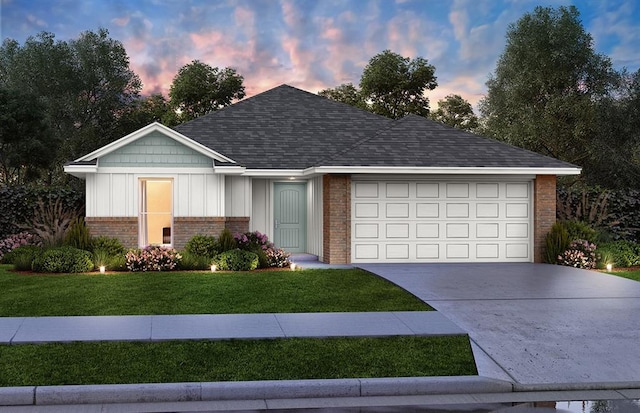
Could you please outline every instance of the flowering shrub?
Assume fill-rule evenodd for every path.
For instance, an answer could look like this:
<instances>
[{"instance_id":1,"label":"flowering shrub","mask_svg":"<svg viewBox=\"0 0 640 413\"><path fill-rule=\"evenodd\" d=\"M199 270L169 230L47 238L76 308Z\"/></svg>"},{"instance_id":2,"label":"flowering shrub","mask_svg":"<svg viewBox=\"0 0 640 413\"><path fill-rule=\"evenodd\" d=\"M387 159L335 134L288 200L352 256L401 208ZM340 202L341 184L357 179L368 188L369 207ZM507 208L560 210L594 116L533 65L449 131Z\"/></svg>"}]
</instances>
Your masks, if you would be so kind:
<instances>
[{"instance_id":1,"label":"flowering shrub","mask_svg":"<svg viewBox=\"0 0 640 413\"><path fill-rule=\"evenodd\" d=\"M287 267L291 264L289 260L291 254L279 248L270 247L265 252L267 259L269 267L283 268Z\"/></svg>"},{"instance_id":2,"label":"flowering shrub","mask_svg":"<svg viewBox=\"0 0 640 413\"><path fill-rule=\"evenodd\" d=\"M4 255L21 246L30 245L38 245L39 243L36 237L32 234L26 232L22 232L17 234L12 235L4 239L0 240L0 261L2 261Z\"/></svg>"},{"instance_id":3,"label":"flowering shrub","mask_svg":"<svg viewBox=\"0 0 640 413\"><path fill-rule=\"evenodd\" d=\"M281 268L289 266L290 264L289 260L290 254L281 249L276 247L273 243L269 241L268 236L257 231L254 232L240 233L234 235L234 238L239 249L256 253L259 258L259 265L261 268L274 267Z\"/></svg>"},{"instance_id":4,"label":"flowering shrub","mask_svg":"<svg viewBox=\"0 0 640 413\"><path fill-rule=\"evenodd\" d=\"M562 265L585 269L592 269L596 267L596 245L585 240L580 239L571 242L567 250L565 250L563 254L558 256L558 263Z\"/></svg>"},{"instance_id":5,"label":"flowering shrub","mask_svg":"<svg viewBox=\"0 0 640 413\"><path fill-rule=\"evenodd\" d=\"M131 271L163 271L175 269L182 257L175 249L161 246L155 246L151 245L141 249L133 249L128 251L126 255L126 267Z\"/></svg>"},{"instance_id":6,"label":"flowering shrub","mask_svg":"<svg viewBox=\"0 0 640 413\"><path fill-rule=\"evenodd\" d=\"M266 250L274 245L269 241L267 234L263 234L258 231L253 231L255 232L239 233L234 235L238 248L243 250L252 251L258 248L264 250Z\"/></svg>"}]
</instances>

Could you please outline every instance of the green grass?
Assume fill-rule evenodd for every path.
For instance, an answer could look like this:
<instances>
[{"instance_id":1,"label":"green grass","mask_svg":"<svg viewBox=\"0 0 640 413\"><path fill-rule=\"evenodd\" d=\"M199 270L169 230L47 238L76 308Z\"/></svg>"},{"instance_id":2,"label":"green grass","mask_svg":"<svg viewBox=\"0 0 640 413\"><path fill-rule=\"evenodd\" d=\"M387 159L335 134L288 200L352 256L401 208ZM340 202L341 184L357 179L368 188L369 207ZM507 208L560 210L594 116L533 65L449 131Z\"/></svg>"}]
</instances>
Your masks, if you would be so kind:
<instances>
[{"instance_id":1,"label":"green grass","mask_svg":"<svg viewBox=\"0 0 640 413\"><path fill-rule=\"evenodd\" d=\"M231 381L380 377L472 375L477 374L467 335L450 337L411 337L251 340L140 343L113 342L0 346L0 386L184 382Z\"/></svg>"},{"instance_id":2,"label":"green grass","mask_svg":"<svg viewBox=\"0 0 640 413\"><path fill-rule=\"evenodd\" d=\"M410 294L385 280L363 271L355 269L250 272L246 273L172 272L139 273L40 275L13 273L8 265L1 265L0 273L0 316L126 315L260 313L393 311L430 310L432 309Z\"/></svg>"},{"instance_id":3,"label":"green grass","mask_svg":"<svg viewBox=\"0 0 640 413\"><path fill-rule=\"evenodd\" d=\"M621 277L637 281L640 281L640 270L637 270L633 271L617 271L610 273L612 274Z\"/></svg>"}]
</instances>

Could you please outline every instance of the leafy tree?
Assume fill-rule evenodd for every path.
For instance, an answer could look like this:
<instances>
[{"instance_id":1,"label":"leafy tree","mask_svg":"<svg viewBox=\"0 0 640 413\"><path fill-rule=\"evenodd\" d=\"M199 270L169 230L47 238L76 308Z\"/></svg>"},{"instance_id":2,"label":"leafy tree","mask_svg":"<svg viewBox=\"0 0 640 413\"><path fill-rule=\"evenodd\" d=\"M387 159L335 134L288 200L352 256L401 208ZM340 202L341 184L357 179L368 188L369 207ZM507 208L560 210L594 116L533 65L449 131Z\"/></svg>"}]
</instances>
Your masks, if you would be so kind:
<instances>
[{"instance_id":1,"label":"leafy tree","mask_svg":"<svg viewBox=\"0 0 640 413\"><path fill-rule=\"evenodd\" d=\"M130 104L138 98L141 87L140 79L129 67L129 60L122 43L110 38L106 29L101 29L97 32L85 31L76 39L68 41L57 41L52 33L43 32L34 37L29 37L23 46L11 39L5 39L0 50L0 87L22 91L40 97L52 134L52 141L49 146L59 145L58 156L49 172L48 183L55 181L65 182L67 178L62 171L63 164L122 136L120 125L121 116Z\"/></svg>"},{"instance_id":2,"label":"leafy tree","mask_svg":"<svg viewBox=\"0 0 640 413\"><path fill-rule=\"evenodd\" d=\"M52 163L57 147L54 143L51 131L47 121L44 106L37 97L24 92L0 88L0 184L9 185L20 185L36 179L41 171L47 169Z\"/></svg>"},{"instance_id":3,"label":"leafy tree","mask_svg":"<svg viewBox=\"0 0 640 413\"><path fill-rule=\"evenodd\" d=\"M245 97L245 89L243 85L243 77L232 68L220 69L195 60L182 67L174 78L169 92L171 105L180 112L180 121L187 121L229 105L234 101Z\"/></svg>"},{"instance_id":4,"label":"leafy tree","mask_svg":"<svg viewBox=\"0 0 640 413\"><path fill-rule=\"evenodd\" d=\"M121 135L125 135L154 122L158 122L170 127L177 125L179 123L178 116L169 103L162 94L153 94L147 97L141 98L133 102L122 116L121 123L122 132Z\"/></svg>"},{"instance_id":5,"label":"leafy tree","mask_svg":"<svg viewBox=\"0 0 640 413\"><path fill-rule=\"evenodd\" d=\"M447 96L438 102L438 109L432 114L432 118L435 120L453 127L469 131L473 131L478 128L478 118L474 113L471 104L460 96L461 95L453 94Z\"/></svg>"},{"instance_id":6,"label":"leafy tree","mask_svg":"<svg viewBox=\"0 0 640 413\"><path fill-rule=\"evenodd\" d=\"M480 107L486 134L506 142L574 163L581 164L588 159L590 146L597 134L598 120L595 102L605 96L616 83L616 75L608 58L595 52L592 45L592 39L582 26L577 8L573 7L536 7L532 13L527 13L507 30L505 50L499 59L494 73L487 82L488 94L481 102Z\"/></svg>"},{"instance_id":7,"label":"leafy tree","mask_svg":"<svg viewBox=\"0 0 640 413\"><path fill-rule=\"evenodd\" d=\"M427 60L421 57L413 59L406 58L389 50L386 50L372 58L364 69L360 82L360 89L365 101L369 103L372 112L395 119L400 118L410 113L427 117L429 113L429 100L425 95L426 91L435 89L437 85L435 74L435 67L429 64Z\"/></svg>"},{"instance_id":8,"label":"leafy tree","mask_svg":"<svg viewBox=\"0 0 640 413\"><path fill-rule=\"evenodd\" d=\"M333 88L329 88L318 92L318 95L326 97L333 100L363 109L368 110L369 108L361 92L351 83L346 83Z\"/></svg>"}]
</instances>

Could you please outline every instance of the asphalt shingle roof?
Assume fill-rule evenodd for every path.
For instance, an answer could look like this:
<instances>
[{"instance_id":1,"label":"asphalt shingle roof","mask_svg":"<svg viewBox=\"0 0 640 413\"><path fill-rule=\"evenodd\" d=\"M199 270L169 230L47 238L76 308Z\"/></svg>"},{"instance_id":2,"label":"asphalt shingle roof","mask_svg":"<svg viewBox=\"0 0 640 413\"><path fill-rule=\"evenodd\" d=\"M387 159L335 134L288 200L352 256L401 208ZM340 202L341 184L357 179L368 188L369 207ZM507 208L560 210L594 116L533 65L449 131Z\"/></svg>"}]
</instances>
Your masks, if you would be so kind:
<instances>
[{"instance_id":1,"label":"asphalt shingle roof","mask_svg":"<svg viewBox=\"0 0 640 413\"><path fill-rule=\"evenodd\" d=\"M362 110L286 85L282 85L218 111L211 113L175 127L178 132L222 154L251 169L302 169L313 166L321 159L345 150L364 138L373 135L380 129L393 122L393 120Z\"/></svg>"},{"instance_id":2,"label":"asphalt shingle roof","mask_svg":"<svg viewBox=\"0 0 640 413\"><path fill-rule=\"evenodd\" d=\"M286 85L282 85L176 127L177 131L251 169L302 169L315 166L479 167L548 168L575 168L574 165L444 125L416 115L410 115L398 120L393 120Z\"/></svg>"}]
</instances>

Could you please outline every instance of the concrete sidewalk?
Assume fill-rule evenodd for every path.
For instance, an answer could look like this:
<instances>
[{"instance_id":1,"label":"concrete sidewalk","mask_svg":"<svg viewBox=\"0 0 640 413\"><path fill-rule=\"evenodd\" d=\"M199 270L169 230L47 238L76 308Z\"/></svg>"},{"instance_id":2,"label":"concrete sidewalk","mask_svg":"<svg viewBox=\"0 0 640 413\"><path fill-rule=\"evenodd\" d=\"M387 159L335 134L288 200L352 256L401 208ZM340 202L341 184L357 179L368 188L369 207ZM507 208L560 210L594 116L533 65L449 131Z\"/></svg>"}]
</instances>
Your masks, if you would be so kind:
<instances>
[{"instance_id":1,"label":"concrete sidewalk","mask_svg":"<svg viewBox=\"0 0 640 413\"><path fill-rule=\"evenodd\" d=\"M151 341L182 340L265 339L299 337L319 338L324 337L350 337L419 336L459 335L466 333L440 313L434 311L422 312L373 312L351 313L284 313L262 314L121 316L30 317L0 317L0 344L15 344L82 341Z\"/></svg>"}]
</instances>

